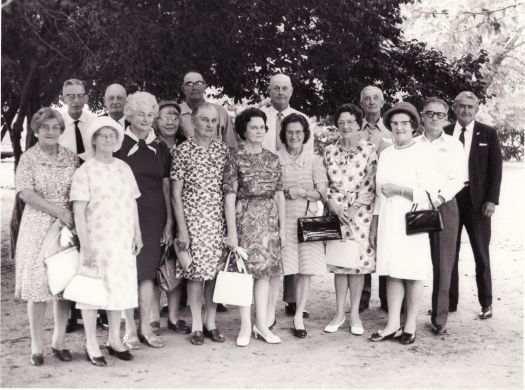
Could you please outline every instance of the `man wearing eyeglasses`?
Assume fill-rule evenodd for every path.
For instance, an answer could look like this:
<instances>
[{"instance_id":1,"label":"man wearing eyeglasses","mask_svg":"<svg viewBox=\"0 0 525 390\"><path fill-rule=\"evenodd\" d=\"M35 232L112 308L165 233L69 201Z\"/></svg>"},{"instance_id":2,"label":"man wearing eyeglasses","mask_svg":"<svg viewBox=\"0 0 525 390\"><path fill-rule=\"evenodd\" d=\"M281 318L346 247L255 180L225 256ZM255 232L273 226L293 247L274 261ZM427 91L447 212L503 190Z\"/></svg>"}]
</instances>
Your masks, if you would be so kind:
<instances>
[{"instance_id":1,"label":"man wearing eyeglasses","mask_svg":"<svg viewBox=\"0 0 525 390\"><path fill-rule=\"evenodd\" d=\"M465 225L473 252L476 266L476 280L478 292L478 300L482 308L478 314L479 319L487 319L492 317L492 292L489 248L491 233L491 218L499 201L500 190L502 175L502 163L501 148L496 129L475 120L475 116L479 109L479 100L472 92L464 91L455 98L453 109L458 122L445 127L444 131L460 141L463 145L465 153L464 164L468 179L461 191L456 195L459 211L459 224L456 253L450 288L450 311L456 311L459 297L458 263L462 229Z\"/></svg>"},{"instance_id":2,"label":"man wearing eyeglasses","mask_svg":"<svg viewBox=\"0 0 525 390\"><path fill-rule=\"evenodd\" d=\"M91 150L91 144L90 140L85 139L84 133L89 122L96 116L90 112L83 109L89 100L85 90L84 84L81 80L75 79L69 79L64 82L62 93L60 100L66 105L66 110L60 110L65 124L65 128L59 139L59 144L69 149L75 153L80 154Z\"/></svg>"},{"instance_id":3,"label":"man wearing eyeglasses","mask_svg":"<svg viewBox=\"0 0 525 390\"><path fill-rule=\"evenodd\" d=\"M436 206L439 210L443 223L443 231L430 233L430 242L433 267L433 282L431 319L434 335L442 335L447 333L446 325L449 311L449 292L451 276L455 258L457 233L459 224L458 209L455 196L463 188L466 178L466 174L464 162L465 158L462 144L455 138L444 133L443 128L447 122L448 104L440 98L432 97L425 100L422 113L423 134L415 138L415 142L428 143L435 152L438 165L437 170L438 176L436 181L439 185L438 200Z\"/></svg>"},{"instance_id":4,"label":"man wearing eyeglasses","mask_svg":"<svg viewBox=\"0 0 525 390\"><path fill-rule=\"evenodd\" d=\"M124 113L124 106L126 102L127 93L125 89L122 85L118 84L111 84L106 88L104 96L104 104L106 108L107 112L100 116L109 116L118 123L119 123L122 128L125 129L129 126L129 122L125 120Z\"/></svg>"},{"instance_id":5,"label":"man wearing eyeglasses","mask_svg":"<svg viewBox=\"0 0 525 390\"><path fill-rule=\"evenodd\" d=\"M194 132L194 126L191 118L193 110L205 102L204 95L207 85L203 77L200 73L191 71L185 74L183 80L182 89L186 100L180 105L181 111L180 118L182 130L187 138L193 136ZM227 144L230 150L237 150L237 141L234 132L233 124L229 117L227 112L222 106L216 105L219 115L219 120L217 132L214 136L220 139Z\"/></svg>"}]
</instances>

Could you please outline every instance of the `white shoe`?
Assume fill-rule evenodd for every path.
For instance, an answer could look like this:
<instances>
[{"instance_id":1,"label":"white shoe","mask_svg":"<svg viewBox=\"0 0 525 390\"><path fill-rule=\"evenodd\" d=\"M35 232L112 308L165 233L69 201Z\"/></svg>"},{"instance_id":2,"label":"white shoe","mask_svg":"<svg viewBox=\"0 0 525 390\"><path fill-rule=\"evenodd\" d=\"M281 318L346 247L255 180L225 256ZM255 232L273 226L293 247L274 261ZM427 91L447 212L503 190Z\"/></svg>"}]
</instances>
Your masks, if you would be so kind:
<instances>
[{"instance_id":1,"label":"white shoe","mask_svg":"<svg viewBox=\"0 0 525 390\"><path fill-rule=\"evenodd\" d=\"M324 332L329 333L333 333L337 331L341 325L343 325L346 320L346 317L344 317L342 321L340 323L333 325L328 325L324 328Z\"/></svg>"},{"instance_id":2,"label":"white shoe","mask_svg":"<svg viewBox=\"0 0 525 390\"><path fill-rule=\"evenodd\" d=\"M236 342L237 346L241 347L245 347L249 345L251 336L251 334L250 334L246 337L244 337L238 336Z\"/></svg>"},{"instance_id":3,"label":"white shoe","mask_svg":"<svg viewBox=\"0 0 525 390\"><path fill-rule=\"evenodd\" d=\"M351 334L355 335L360 336L364 334L364 330L362 326L354 326L350 325L350 330Z\"/></svg>"},{"instance_id":4,"label":"white shoe","mask_svg":"<svg viewBox=\"0 0 525 390\"><path fill-rule=\"evenodd\" d=\"M264 337L258 329L256 325L254 323L253 328L253 334L255 339L258 339L259 337L264 341L271 344L276 344L281 343L281 339L277 336L271 333L268 337Z\"/></svg>"}]
</instances>

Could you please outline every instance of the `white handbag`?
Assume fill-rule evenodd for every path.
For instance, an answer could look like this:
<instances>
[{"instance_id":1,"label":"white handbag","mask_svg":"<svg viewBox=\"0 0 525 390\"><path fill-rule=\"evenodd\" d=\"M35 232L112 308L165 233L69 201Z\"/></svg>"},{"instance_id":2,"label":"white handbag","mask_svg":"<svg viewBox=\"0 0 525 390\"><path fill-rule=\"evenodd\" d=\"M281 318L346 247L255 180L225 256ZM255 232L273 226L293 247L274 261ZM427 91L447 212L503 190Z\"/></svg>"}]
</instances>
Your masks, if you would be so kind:
<instances>
[{"instance_id":1,"label":"white handbag","mask_svg":"<svg viewBox=\"0 0 525 390\"><path fill-rule=\"evenodd\" d=\"M326 263L329 265L341 267L354 269L358 268L358 264L360 253L359 244L354 240L334 240L326 242Z\"/></svg>"},{"instance_id":2,"label":"white handbag","mask_svg":"<svg viewBox=\"0 0 525 390\"><path fill-rule=\"evenodd\" d=\"M233 250L228 255L228 256L224 270L219 271L216 281L213 297L213 302L237 306L249 306L252 304L253 296L253 287L254 281L252 275L247 273L242 257L237 251ZM229 272L228 269L232 255L235 257L237 267L239 272Z\"/></svg>"},{"instance_id":3,"label":"white handbag","mask_svg":"<svg viewBox=\"0 0 525 390\"><path fill-rule=\"evenodd\" d=\"M59 223L55 223L48 234L54 235L48 244L48 237L43 241L46 248L43 253L44 260L46 267L47 276L50 292L54 295L58 294L63 291L77 273L79 268L79 250L74 246L70 246L64 249L60 244L59 236L62 240L64 229L70 232L66 227L60 230L60 221L56 220ZM48 254L53 251L56 251L51 255Z\"/></svg>"},{"instance_id":4,"label":"white handbag","mask_svg":"<svg viewBox=\"0 0 525 390\"><path fill-rule=\"evenodd\" d=\"M82 267L80 271L75 275L64 291L63 297L68 300L91 306L95 308L105 308L108 303L108 294L102 279L98 274L98 267L94 266L95 267Z\"/></svg>"}]
</instances>

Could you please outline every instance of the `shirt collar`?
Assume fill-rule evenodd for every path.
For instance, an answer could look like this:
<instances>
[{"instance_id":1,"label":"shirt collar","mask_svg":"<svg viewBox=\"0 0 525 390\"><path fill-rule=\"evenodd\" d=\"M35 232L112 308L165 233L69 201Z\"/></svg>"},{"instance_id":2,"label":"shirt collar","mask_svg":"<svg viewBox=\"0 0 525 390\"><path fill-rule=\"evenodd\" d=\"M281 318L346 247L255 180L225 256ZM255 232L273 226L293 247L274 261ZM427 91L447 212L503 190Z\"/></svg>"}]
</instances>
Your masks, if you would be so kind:
<instances>
[{"instance_id":1,"label":"shirt collar","mask_svg":"<svg viewBox=\"0 0 525 390\"><path fill-rule=\"evenodd\" d=\"M269 112L275 115L279 114L280 113L285 117L290 114L294 112L294 109L289 106L285 109L283 111L279 111L275 108L272 106L270 106L268 110Z\"/></svg>"},{"instance_id":2,"label":"shirt collar","mask_svg":"<svg viewBox=\"0 0 525 390\"><path fill-rule=\"evenodd\" d=\"M70 115L67 110L67 109L62 112L61 113L63 118L66 126L74 123L76 121ZM84 111L82 111L81 115L78 119L80 123L86 123L88 122L87 113Z\"/></svg>"},{"instance_id":3,"label":"shirt collar","mask_svg":"<svg viewBox=\"0 0 525 390\"><path fill-rule=\"evenodd\" d=\"M465 127L467 133L468 132L473 132L475 121L473 121L470 123ZM454 132L458 131L462 131L460 130L464 127L457 121L456 122L456 126L455 124Z\"/></svg>"},{"instance_id":4,"label":"shirt collar","mask_svg":"<svg viewBox=\"0 0 525 390\"><path fill-rule=\"evenodd\" d=\"M192 113L192 109L189 106L185 100L180 106L181 110L181 115L187 114L191 114Z\"/></svg>"},{"instance_id":5,"label":"shirt collar","mask_svg":"<svg viewBox=\"0 0 525 390\"><path fill-rule=\"evenodd\" d=\"M130 129L130 127L128 127L125 132L125 135L128 135L135 143L135 145L131 147L127 155L128 157L134 154L139 148L139 139ZM148 146L157 138L152 127L144 140L148 148L156 154L156 149L151 146Z\"/></svg>"},{"instance_id":6,"label":"shirt collar","mask_svg":"<svg viewBox=\"0 0 525 390\"><path fill-rule=\"evenodd\" d=\"M425 133L424 131L421 135L421 139L426 142L430 143L436 141L442 141L440 142L446 141L445 136L445 134L443 130L442 130L439 136L440 137L438 137L432 141L427 138Z\"/></svg>"}]
</instances>

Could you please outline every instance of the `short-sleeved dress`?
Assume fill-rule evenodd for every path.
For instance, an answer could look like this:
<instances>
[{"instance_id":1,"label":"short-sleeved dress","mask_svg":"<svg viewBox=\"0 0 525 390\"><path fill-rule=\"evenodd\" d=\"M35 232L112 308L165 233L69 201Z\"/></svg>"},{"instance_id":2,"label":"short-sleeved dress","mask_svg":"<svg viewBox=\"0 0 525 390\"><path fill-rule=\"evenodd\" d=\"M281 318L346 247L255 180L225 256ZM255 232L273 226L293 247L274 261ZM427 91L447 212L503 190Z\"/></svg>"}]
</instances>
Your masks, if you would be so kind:
<instances>
[{"instance_id":1,"label":"short-sleeved dress","mask_svg":"<svg viewBox=\"0 0 525 390\"><path fill-rule=\"evenodd\" d=\"M191 136L189 139L171 150L173 154L173 161L171 171L171 179L184 182L182 193L184 216L190 240L190 251L193 260L187 272L182 269L178 262L176 273L181 278L198 281L213 280L222 266L224 246L223 241L226 234L224 214L224 198L222 188L222 180L226 163L230 157L229 147L218 139L212 138L210 145L206 148L198 145Z\"/></svg>"},{"instance_id":2,"label":"short-sleeved dress","mask_svg":"<svg viewBox=\"0 0 525 390\"><path fill-rule=\"evenodd\" d=\"M317 201L308 203L305 198L291 199L286 196L286 244L282 251L283 265L283 274L288 275L292 274L315 275L321 275L326 273L325 251L323 242L313 242L299 243L297 233L297 218L316 216L318 209ZM313 191L316 184L327 183L328 179L321 157L309 154L303 151L297 158L292 158L285 147L278 152L281 166L283 186L286 194L286 190L292 187L298 187Z\"/></svg>"},{"instance_id":3,"label":"short-sleeved dress","mask_svg":"<svg viewBox=\"0 0 525 390\"><path fill-rule=\"evenodd\" d=\"M376 191L377 195L374 213L379 215L377 245L377 273L401 279L418 280L426 280L431 268L431 257L429 235L425 233L406 236L405 214L411 209L413 203L418 203L418 209L429 208L429 203L425 190L429 192L433 200L436 198L438 189L435 153L430 144L416 143L411 146L403 149L398 149L393 146L386 149L380 155L376 179ZM381 192L381 188L385 183L390 183L411 188L413 192L413 202L401 196L394 196L387 199Z\"/></svg>"},{"instance_id":4,"label":"short-sleeved dress","mask_svg":"<svg viewBox=\"0 0 525 390\"><path fill-rule=\"evenodd\" d=\"M146 139L137 142L135 135L128 129L124 138L121 149L115 155L127 163L131 168L139 188L141 196L137 200L140 225L144 245L137 257L137 274L138 280L148 280L156 278L156 272L159 266L162 253L160 242L165 228L167 215L166 206L163 190L163 179L168 178L171 165L171 155L166 144L153 136L153 129Z\"/></svg>"},{"instance_id":5,"label":"short-sleeved dress","mask_svg":"<svg viewBox=\"0 0 525 390\"><path fill-rule=\"evenodd\" d=\"M354 269L329 265L328 270L333 273L348 274L364 274L374 272L376 263L375 252L369 243L369 232L374 208L375 190L375 178L377 166L377 153L373 144L362 139L353 147L347 150L343 148L341 139L325 148L324 160L329 178L328 199L332 199L344 210L356 205L358 209L350 225L341 225L342 236L356 240L359 245L359 252L358 267Z\"/></svg>"},{"instance_id":6,"label":"short-sleeved dress","mask_svg":"<svg viewBox=\"0 0 525 390\"><path fill-rule=\"evenodd\" d=\"M56 217L34 208L30 205L26 204L21 220L15 255L16 266L15 285L15 297L26 301L43 302L58 298L52 296L49 290L44 260L39 256L44 239L55 221ZM50 158L37 143L22 154L16 173L16 191L31 190L46 200L61 208L70 209L69 195L73 175L79 163L75 154L62 146L58 146L58 153L55 159Z\"/></svg>"},{"instance_id":7,"label":"short-sleeved dress","mask_svg":"<svg viewBox=\"0 0 525 390\"><path fill-rule=\"evenodd\" d=\"M238 183L236 202L236 217L239 246L247 250L248 258L246 263L247 271L257 279L276 277L282 274L282 258L279 233L278 209L273 197L276 191L283 191L281 168L278 156L265 149L258 153L250 153L241 147L230 159L226 167L224 178L224 194L235 193L233 184Z\"/></svg>"},{"instance_id":8,"label":"short-sleeved dress","mask_svg":"<svg viewBox=\"0 0 525 390\"><path fill-rule=\"evenodd\" d=\"M89 246L93 252L94 260L99 269L99 274L102 278L108 294L108 305L103 309L112 310L124 310L138 306L138 299L136 257L132 252L134 232L134 210L136 199L141 195L130 167L120 159L115 159L110 163L103 163L91 157L74 173L70 197L71 201L83 201L88 202L85 213Z\"/></svg>"}]
</instances>

